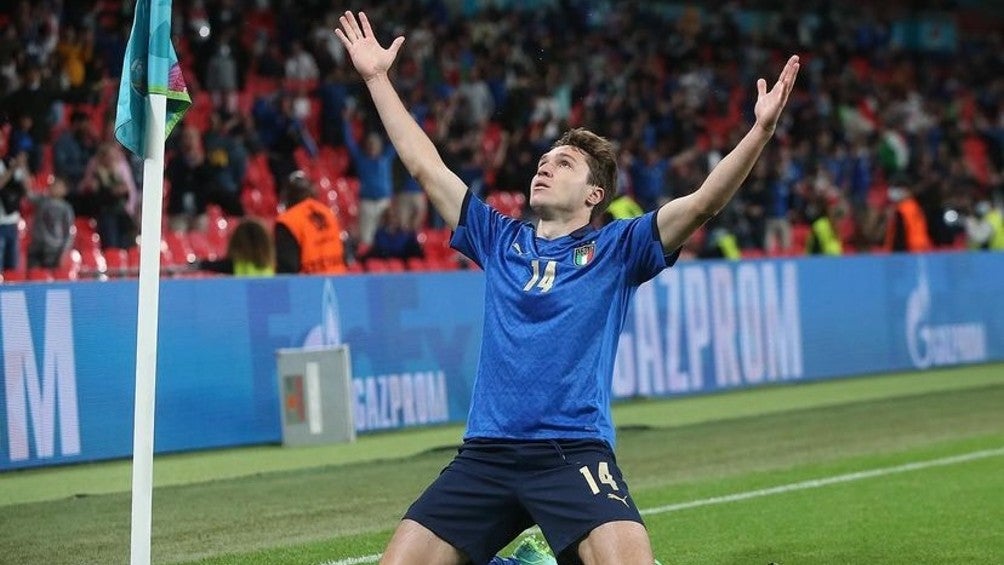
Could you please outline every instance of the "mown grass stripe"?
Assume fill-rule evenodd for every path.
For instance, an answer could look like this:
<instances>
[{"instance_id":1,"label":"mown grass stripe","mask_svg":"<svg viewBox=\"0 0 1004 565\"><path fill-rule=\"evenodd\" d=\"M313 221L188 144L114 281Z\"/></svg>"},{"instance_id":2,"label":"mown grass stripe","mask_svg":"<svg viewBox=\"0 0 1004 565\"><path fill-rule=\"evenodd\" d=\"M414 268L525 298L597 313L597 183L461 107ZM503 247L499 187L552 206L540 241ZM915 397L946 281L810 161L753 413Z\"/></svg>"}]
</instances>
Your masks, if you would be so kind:
<instances>
[{"instance_id":1,"label":"mown grass stripe","mask_svg":"<svg viewBox=\"0 0 1004 565\"><path fill-rule=\"evenodd\" d=\"M736 502L762 497L852 482L865 479L969 462L1004 455L1004 447L993 449L981 450L948 457L912 462L889 467L885 467L786 484L773 487L661 506L640 510L641 515L655 515L714 505ZM378 562L382 554L369 555L324 562L318 565L359 565Z\"/></svg>"}]
</instances>

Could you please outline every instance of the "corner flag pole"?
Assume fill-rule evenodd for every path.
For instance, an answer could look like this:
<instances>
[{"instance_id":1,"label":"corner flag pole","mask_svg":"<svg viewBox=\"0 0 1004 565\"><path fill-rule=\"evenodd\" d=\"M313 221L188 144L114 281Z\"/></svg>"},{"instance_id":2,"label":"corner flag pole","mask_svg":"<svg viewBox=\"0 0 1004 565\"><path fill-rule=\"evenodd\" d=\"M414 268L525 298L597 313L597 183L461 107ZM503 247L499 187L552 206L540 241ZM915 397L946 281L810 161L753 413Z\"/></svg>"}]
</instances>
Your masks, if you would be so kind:
<instances>
[{"instance_id":1,"label":"corner flag pole","mask_svg":"<svg viewBox=\"0 0 1004 565\"><path fill-rule=\"evenodd\" d=\"M161 230L166 110L166 95L151 93L147 98L146 154L144 161L141 223L137 329L132 488L131 565L150 565L151 558L153 462L159 298Z\"/></svg>"},{"instance_id":2,"label":"corner flag pole","mask_svg":"<svg viewBox=\"0 0 1004 565\"><path fill-rule=\"evenodd\" d=\"M133 27L126 47L119 87L115 123L115 138L128 150L144 159L138 292L132 490L131 565L150 565L151 556L153 463L160 269L161 227L165 140L192 103L171 38L171 0L136 0Z\"/></svg>"}]
</instances>

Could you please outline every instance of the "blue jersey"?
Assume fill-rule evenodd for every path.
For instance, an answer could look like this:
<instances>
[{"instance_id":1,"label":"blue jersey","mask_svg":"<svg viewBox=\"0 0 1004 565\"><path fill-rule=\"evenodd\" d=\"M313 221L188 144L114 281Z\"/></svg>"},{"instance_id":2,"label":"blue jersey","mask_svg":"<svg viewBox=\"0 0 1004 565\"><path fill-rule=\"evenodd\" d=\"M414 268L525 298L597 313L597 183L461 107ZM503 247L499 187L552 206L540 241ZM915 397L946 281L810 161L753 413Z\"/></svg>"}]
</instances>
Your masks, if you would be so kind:
<instances>
[{"instance_id":1,"label":"blue jersey","mask_svg":"<svg viewBox=\"0 0 1004 565\"><path fill-rule=\"evenodd\" d=\"M674 263L678 254L664 255L653 212L634 219L615 221L598 230L586 227L552 241L537 237L534 226L504 216L468 193L462 208L460 221L451 241L452 246L478 264L486 273L483 341L475 378L465 438L548 439L600 439L614 446L614 428L610 413L611 380L619 337L634 289Z\"/></svg>"}]
</instances>

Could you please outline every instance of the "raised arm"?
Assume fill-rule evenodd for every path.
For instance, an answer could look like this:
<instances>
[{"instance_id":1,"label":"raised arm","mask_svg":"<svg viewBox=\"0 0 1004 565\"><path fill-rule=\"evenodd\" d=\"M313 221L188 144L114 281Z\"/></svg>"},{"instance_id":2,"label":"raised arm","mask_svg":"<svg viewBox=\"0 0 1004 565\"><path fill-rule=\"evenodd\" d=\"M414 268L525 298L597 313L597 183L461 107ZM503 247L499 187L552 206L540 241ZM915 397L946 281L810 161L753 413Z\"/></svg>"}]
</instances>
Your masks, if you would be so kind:
<instances>
[{"instance_id":1,"label":"raised arm","mask_svg":"<svg viewBox=\"0 0 1004 565\"><path fill-rule=\"evenodd\" d=\"M788 99L799 70L799 56L792 56L787 62L776 83L768 93L766 89L766 81L762 78L757 81L758 96L754 111L757 122L732 151L715 166L698 190L686 196L675 199L663 205L657 212L657 222L663 247L668 252L678 249L693 232L715 215L729 202L749 173L773 134L778 119Z\"/></svg>"},{"instance_id":2,"label":"raised arm","mask_svg":"<svg viewBox=\"0 0 1004 565\"><path fill-rule=\"evenodd\" d=\"M350 55L354 66L364 80L391 141L401 160L412 176L420 183L438 212L450 226L455 228L459 221L461 208L467 189L463 181L446 166L433 143L406 109L388 77L388 72L405 37L397 37L387 49L380 46L375 37L365 14L360 11L358 21L352 12L348 11L340 17L341 29L334 30Z\"/></svg>"}]
</instances>

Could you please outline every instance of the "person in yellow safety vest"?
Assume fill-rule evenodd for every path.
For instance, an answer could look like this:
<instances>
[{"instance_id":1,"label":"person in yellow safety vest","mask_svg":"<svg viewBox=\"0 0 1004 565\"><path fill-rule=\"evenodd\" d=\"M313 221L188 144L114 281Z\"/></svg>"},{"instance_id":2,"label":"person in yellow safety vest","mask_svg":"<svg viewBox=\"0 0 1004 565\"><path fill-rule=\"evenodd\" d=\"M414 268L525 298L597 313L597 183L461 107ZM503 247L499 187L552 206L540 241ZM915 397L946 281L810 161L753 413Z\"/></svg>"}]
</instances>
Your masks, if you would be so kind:
<instances>
[{"instance_id":1,"label":"person in yellow safety vest","mask_svg":"<svg viewBox=\"0 0 1004 565\"><path fill-rule=\"evenodd\" d=\"M810 255L822 255L839 256L843 254L843 246L836 229L836 224L842 214L842 209L839 202L828 202L824 200L821 206L823 210L816 219L811 222L811 227L806 244L806 252Z\"/></svg>"},{"instance_id":2,"label":"person in yellow safety vest","mask_svg":"<svg viewBox=\"0 0 1004 565\"><path fill-rule=\"evenodd\" d=\"M933 249L924 212L917 200L906 187L895 185L890 187L888 193L890 201L894 206L888 223L884 247L887 251L925 252Z\"/></svg>"},{"instance_id":3,"label":"person in yellow safety vest","mask_svg":"<svg viewBox=\"0 0 1004 565\"><path fill-rule=\"evenodd\" d=\"M705 244L702 249L698 254L698 258L709 259L722 258L732 260L739 260L742 256L741 249L736 236L725 227L715 227L707 232Z\"/></svg>"},{"instance_id":4,"label":"person in yellow safety vest","mask_svg":"<svg viewBox=\"0 0 1004 565\"><path fill-rule=\"evenodd\" d=\"M629 219L643 215L644 211L634 198L627 194L622 194L614 199L609 206L607 211L613 219Z\"/></svg>"},{"instance_id":5,"label":"person in yellow safety vest","mask_svg":"<svg viewBox=\"0 0 1004 565\"><path fill-rule=\"evenodd\" d=\"M231 235L228 243L226 257L216 260L205 260L196 262L194 269L250 277L268 277L275 274L275 249L272 235L261 221L251 217L247 217L237 226Z\"/></svg>"},{"instance_id":6,"label":"person in yellow safety vest","mask_svg":"<svg viewBox=\"0 0 1004 565\"><path fill-rule=\"evenodd\" d=\"M1004 251L1004 216L1000 209L993 208L986 216L988 223L993 227L993 234L989 243L988 249L996 251Z\"/></svg>"},{"instance_id":7,"label":"person in yellow safety vest","mask_svg":"<svg viewBox=\"0 0 1004 565\"><path fill-rule=\"evenodd\" d=\"M977 204L975 208L975 214L966 218L965 227L970 249L996 250L997 251L1004 250L1004 216L999 209L994 208L989 202L983 201Z\"/></svg>"}]
</instances>

